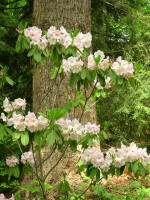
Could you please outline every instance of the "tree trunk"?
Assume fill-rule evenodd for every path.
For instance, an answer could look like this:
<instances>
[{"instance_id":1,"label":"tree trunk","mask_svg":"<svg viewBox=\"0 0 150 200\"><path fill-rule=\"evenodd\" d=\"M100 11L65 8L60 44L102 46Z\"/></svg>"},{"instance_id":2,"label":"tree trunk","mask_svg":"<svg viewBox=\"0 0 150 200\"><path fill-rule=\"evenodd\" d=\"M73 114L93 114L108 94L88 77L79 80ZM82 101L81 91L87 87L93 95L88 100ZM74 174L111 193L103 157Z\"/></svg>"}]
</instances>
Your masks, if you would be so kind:
<instances>
[{"instance_id":1,"label":"tree trunk","mask_svg":"<svg viewBox=\"0 0 150 200\"><path fill-rule=\"evenodd\" d=\"M43 29L47 29L52 25L57 27L64 26L68 31L71 30L78 29L85 33L90 32L91 28L91 0L34 0L33 17L33 24ZM44 112L46 108L58 107L62 106L67 102L68 96L72 94L72 90L68 86L68 80L64 80L61 85L58 92L56 87L58 87L56 83L50 80L49 75L50 70L50 66L42 67L44 66L36 66L35 69L33 79L33 109L35 113L40 110ZM54 96L52 95L54 92Z\"/></svg>"},{"instance_id":2,"label":"tree trunk","mask_svg":"<svg viewBox=\"0 0 150 200\"><path fill-rule=\"evenodd\" d=\"M91 28L91 0L34 0L33 17L33 24L40 28L44 30L48 29L52 25L57 27L64 26L68 31L71 30L78 29L84 33L90 32ZM48 108L53 108L62 107L67 102L70 97L74 99L74 90L69 87L68 79L64 79L61 83L58 77L57 81L51 80L49 76L51 68L51 64L47 64L46 66L36 65L34 69L33 80L33 109L36 113L39 111L44 112ZM62 171L69 173L70 179L73 179L72 183L76 184L79 179L77 179L76 171L75 167L77 164L79 156L73 154L69 151L66 158L62 161L54 172L52 177L48 177L47 181L54 184L59 181L62 175ZM86 121L95 122L96 120L95 107L84 115L82 122L88 122ZM57 151L52 158L45 163L44 168L44 172L46 173L50 167L56 161L60 154ZM69 117L79 119L81 113L79 109L73 111ZM50 152L48 146L43 152L44 157Z\"/></svg>"}]
</instances>

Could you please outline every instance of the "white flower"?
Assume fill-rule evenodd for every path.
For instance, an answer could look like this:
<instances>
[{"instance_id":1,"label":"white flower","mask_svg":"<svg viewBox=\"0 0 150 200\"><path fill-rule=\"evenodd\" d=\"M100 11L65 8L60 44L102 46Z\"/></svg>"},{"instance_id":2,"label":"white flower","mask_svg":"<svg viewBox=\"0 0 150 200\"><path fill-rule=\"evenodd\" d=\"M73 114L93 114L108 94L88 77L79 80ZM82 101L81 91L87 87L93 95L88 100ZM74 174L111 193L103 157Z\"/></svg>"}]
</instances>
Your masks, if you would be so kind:
<instances>
[{"instance_id":1,"label":"white flower","mask_svg":"<svg viewBox=\"0 0 150 200\"><path fill-rule=\"evenodd\" d=\"M95 70L97 66L96 65L94 58L92 54L91 53L88 57L88 63L87 68L89 68L91 70Z\"/></svg>"},{"instance_id":2,"label":"white flower","mask_svg":"<svg viewBox=\"0 0 150 200\"><path fill-rule=\"evenodd\" d=\"M33 153L29 151L30 152L24 152L21 156L21 162L24 164L28 163L32 165L34 164L34 160Z\"/></svg>"},{"instance_id":3,"label":"white flower","mask_svg":"<svg viewBox=\"0 0 150 200\"><path fill-rule=\"evenodd\" d=\"M40 49L43 50L47 47L48 44L48 40L47 40L45 35L41 37L39 43L37 44Z\"/></svg>"},{"instance_id":4,"label":"white flower","mask_svg":"<svg viewBox=\"0 0 150 200\"><path fill-rule=\"evenodd\" d=\"M1 113L1 117L0 117L5 123L7 120L7 118L5 114L3 113Z\"/></svg>"},{"instance_id":5,"label":"white flower","mask_svg":"<svg viewBox=\"0 0 150 200\"><path fill-rule=\"evenodd\" d=\"M84 61L82 61L77 57L69 57L67 60L63 59L63 64L62 62L63 67L63 71L66 73L70 72L75 73L77 73L81 71L82 70L83 62Z\"/></svg>"},{"instance_id":6,"label":"white flower","mask_svg":"<svg viewBox=\"0 0 150 200\"><path fill-rule=\"evenodd\" d=\"M106 84L105 87L107 89L111 88L111 79L112 78L108 77L107 78L105 81Z\"/></svg>"},{"instance_id":7,"label":"white flower","mask_svg":"<svg viewBox=\"0 0 150 200\"><path fill-rule=\"evenodd\" d=\"M39 116L38 119L38 130L41 130L39 131L43 130L48 126L49 120L41 116Z\"/></svg>"},{"instance_id":8,"label":"white flower","mask_svg":"<svg viewBox=\"0 0 150 200\"><path fill-rule=\"evenodd\" d=\"M37 119L35 114L32 112L28 112L28 113L25 117L25 124L27 128L30 132L34 132L38 131L38 127L39 123L38 125L38 119Z\"/></svg>"},{"instance_id":9,"label":"white flower","mask_svg":"<svg viewBox=\"0 0 150 200\"><path fill-rule=\"evenodd\" d=\"M97 134L100 132L100 125L92 124L89 122L86 124L84 129L86 133L90 133Z\"/></svg>"},{"instance_id":10,"label":"white flower","mask_svg":"<svg viewBox=\"0 0 150 200\"><path fill-rule=\"evenodd\" d=\"M17 100L16 98L12 104L14 110L16 110L20 109L25 110L26 106L26 100L24 99L18 98Z\"/></svg>"},{"instance_id":11,"label":"white flower","mask_svg":"<svg viewBox=\"0 0 150 200\"><path fill-rule=\"evenodd\" d=\"M42 30L38 28L35 26L31 27L29 27L24 30L24 34L25 36L30 38L32 41L37 42L39 41L42 35Z\"/></svg>"},{"instance_id":12,"label":"white flower","mask_svg":"<svg viewBox=\"0 0 150 200\"><path fill-rule=\"evenodd\" d=\"M6 164L10 167L15 167L18 163L19 165L19 159L18 161L17 157L13 156L9 157L7 157L6 162Z\"/></svg>"},{"instance_id":13,"label":"white flower","mask_svg":"<svg viewBox=\"0 0 150 200\"><path fill-rule=\"evenodd\" d=\"M112 68L116 73L118 75L122 75L126 78L130 77L134 72L134 69L133 64L128 62L129 61L124 60L123 61L121 57L119 57L115 60L117 61L112 64Z\"/></svg>"},{"instance_id":14,"label":"white flower","mask_svg":"<svg viewBox=\"0 0 150 200\"><path fill-rule=\"evenodd\" d=\"M4 101L3 100L4 111L8 113L9 112L13 111L13 108L9 101L10 100L6 97Z\"/></svg>"}]
</instances>

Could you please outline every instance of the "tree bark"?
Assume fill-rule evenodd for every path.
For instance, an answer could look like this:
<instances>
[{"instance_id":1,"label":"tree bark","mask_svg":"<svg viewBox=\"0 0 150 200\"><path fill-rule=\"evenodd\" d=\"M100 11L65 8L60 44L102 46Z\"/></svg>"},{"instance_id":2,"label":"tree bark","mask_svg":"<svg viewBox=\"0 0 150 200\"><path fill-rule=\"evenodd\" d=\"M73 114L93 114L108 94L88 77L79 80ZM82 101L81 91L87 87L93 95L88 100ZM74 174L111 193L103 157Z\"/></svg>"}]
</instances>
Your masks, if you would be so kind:
<instances>
[{"instance_id":1,"label":"tree bark","mask_svg":"<svg viewBox=\"0 0 150 200\"><path fill-rule=\"evenodd\" d=\"M55 26L58 28L63 25L67 30L67 31L71 30L78 29L84 33L91 32L91 0L34 0L33 13L33 24L40 28L44 30L48 29L51 26ZM60 79L58 76L57 80L50 80L49 74L52 67L50 63L45 66L37 65L34 67L33 82L33 109L35 113L40 111L44 113L47 108L52 108L63 107L69 98L74 98L74 89L69 88L69 78L63 79L60 85ZM52 183L54 184L59 181L63 171L70 174L70 179L74 179L74 186L78 181L75 167L77 164L79 156L71 153L72 152L68 151L67 156L59 165L54 172L53 175L47 178L48 183ZM86 121L95 122L96 118L95 106L83 116L82 122L88 122ZM60 155L60 153L56 152L51 159L45 162L44 169L44 173L46 173L50 167L54 164ZM80 109L78 109L73 111L69 117L70 118L75 118L79 119L81 113ZM45 148L42 154L43 157L46 157L50 152L49 148Z\"/></svg>"},{"instance_id":2,"label":"tree bark","mask_svg":"<svg viewBox=\"0 0 150 200\"><path fill-rule=\"evenodd\" d=\"M71 30L78 29L85 33L90 32L91 28L91 0L34 0L33 13L33 24L43 29L47 29L52 25L57 27L64 26L68 31ZM40 110L44 112L46 108L59 107L63 106L67 101L68 97L74 92L68 87L68 80L63 80L61 85L49 79L50 68L49 64L44 67L39 65L35 67L33 79L33 109L35 113ZM59 92L58 89L58 85L59 87ZM54 96L52 95L54 92Z\"/></svg>"}]
</instances>

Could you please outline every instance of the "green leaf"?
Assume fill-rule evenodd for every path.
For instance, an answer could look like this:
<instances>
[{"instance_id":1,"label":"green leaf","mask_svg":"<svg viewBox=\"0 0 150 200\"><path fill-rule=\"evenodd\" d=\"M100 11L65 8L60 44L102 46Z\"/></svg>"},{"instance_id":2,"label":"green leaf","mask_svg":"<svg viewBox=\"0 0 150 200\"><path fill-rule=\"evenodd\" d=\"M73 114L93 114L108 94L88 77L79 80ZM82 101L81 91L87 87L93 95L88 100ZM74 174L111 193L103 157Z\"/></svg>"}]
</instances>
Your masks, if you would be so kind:
<instances>
[{"instance_id":1,"label":"green leaf","mask_svg":"<svg viewBox=\"0 0 150 200\"><path fill-rule=\"evenodd\" d=\"M35 49L36 48L32 48L31 51L30 49L27 55L29 57L33 56Z\"/></svg>"},{"instance_id":2,"label":"green leaf","mask_svg":"<svg viewBox=\"0 0 150 200\"><path fill-rule=\"evenodd\" d=\"M48 119L48 116L40 112L37 113L43 117Z\"/></svg>"},{"instance_id":3,"label":"green leaf","mask_svg":"<svg viewBox=\"0 0 150 200\"><path fill-rule=\"evenodd\" d=\"M102 74L99 73L97 76L98 80L103 88L104 86L105 88L105 79Z\"/></svg>"},{"instance_id":4,"label":"green leaf","mask_svg":"<svg viewBox=\"0 0 150 200\"><path fill-rule=\"evenodd\" d=\"M24 132L21 136L21 142L24 146L28 145L29 141L29 137L28 132Z\"/></svg>"},{"instance_id":5,"label":"green leaf","mask_svg":"<svg viewBox=\"0 0 150 200\"><path fill-rule=\"evenodd\" d=\"M16 43L16 52L19 52L21 49L21 42L22 36L20 34Z\"/></svg>"},{"instance_id":6,"label":"green leaf","mask_svg":"<svg viewBox=\"0 0 150 200\"><path fill-rule=\"evenodd\" d=\"M115 167L113 166L112 165L109 171L113 177L115 174Z\"/></svg>"},{"instance_id":7,"label":"green leaf","mask_svg":"<svg viewBox=\"0 0 150 200\"><path fill-rule=\"evenodd\" d=\"M20 174L20 170L19 166L17 166L13 168L13 174L15 178L19 178Z\"/></svg>"},{"instance_id":8,"label":"green leaf","mask_svg":"<svg viewBox=\"0 0 150 200\"><path fill-rule=\"evenodd\" d=\"M14 85L14 81L8 76L6 76L6 79L7 83L11 85L12 87Z\"/></svg>"},{"instance_id":9,"label":"green leaf","mask_svg":"<svg viewBox=\"0 0 150 200\"><path fill-rule=\"evenodd\" d=\"M58 67L56 66L54 66L51 71L50 74L50 78L53 79L54 79L57 73L58 69Z\"/></svg>"},{"instance_id":10,"label":"green leaf","mask_svg":"<svg viewBox=\"0 0 150 200\"><path fill-rule=\"evenodd\" d=\"M96 182L99 182L100 180L100 171L101 170L97 169L96 178Z\"/></svg>"},{"instance_id":11,"label":"green leaf","mask_svg":"<svg viewBox=\"0 0 150 200\"><path fill-rule=\"evenodd\" d=\"M50 109L52 110L48 109L46 111L48 114L50 120L58 120L60 118L65 116L68 110L61 108L58 108L54 109Z\"/></svg>"},{"instance_id":12,"label":"green leaf","mask_svg":"<svg viewBox=\"0 0 150 200\"><path fill-rule=\"evenodd\" d=\"M125 166L120 167L122 168L116 168L117 177L121 176L124 170Z\"/></svg>"},{"instance_id":13,"label":"green leaf","mask_svg":"<svg viewBox=\"0 0 150 200\"><path fill-rule=\"evenodd\" d=\"M35 186L29 185L23 185L21 188L21 190L25 191L29 191L33 193L38 192L42 191L41 190L40 187L33 185Z\"/></svg>"},{"instance_id":14,"label":"green leaf","mask_svg":"<svg viewBox=\"0 0 150 200\"><path fill-rule=\"evenodd\" d=\"M93 56L95 63L98 65L101 59L101 56L99 54L97 57Z\"/></svg>"},{"instance_id":15,"label":"green leaf","mask_svg":"<svg viewBox=\"0 0 150 200\"><path fill-rule=\"evenodd\" d=\"M50 55L49 51L46 47L46 49L44 49L43 53L45 57L49 57Z\"/></svg>"},{"instance_id":16,"label":"green leaf","mask_svg":"<svg viewBox=\"0 0 150 200\"><path fill-rule=\"evenodd\" d=\"M110 70L110 74L109 75L111 79L114 83L116 83L116 79L117 77L116 73L112 70Z\"/></svg>"},{"instance_id":17,"label":"green leaf","mask_svg":"<svg viewBox=\"0 0 150 200\"><path fill-rule=\"evenodd\" d=\"M71 37L73 38L77 36L80 31L77 29L74 30L74 31L70 33Z\"/></svg>"},{"instance_id":18,"label":"green leaf","mask_svg":"<svg viewBox=\"0 0 150 200\"><path fill-rule=\"evenodd\" d=\"M81 79L83 79L83 80L87 77L88 73L88 69L83 69L81 72Z\"/></svg>"},{"instance_id":19,"label":"green leaf","mask_svg":"<svg viewBox=\"0 0 150 200\"><path fill-rule=\"evenodd\" d=\"M48 184L45 180L44 184L45 188L47 191L51 189L52 187L52 185Z\"/></svg>"},{"instance_id":20,"label":"green leaf","mask_svg":"<svg viewBox=\"0 0 150 200\"><path fill-rule=\"evenodd\" d=\"M0 125L0 140L2 140L6 134L5 128L1 123Z\"/></svg>"},{"instance_id":21,"label":"green leaf","mask_svg":"<svg viewBox=\"0 0 150 200\"><path fill-rule=\"evenodd\" d=\"M134 162L136 163L133 163L131 169L132 167L132 172L135 173L137 172L138 168L138 162Z\"/></svg>"},{"instance_id":22,"label":"green leaf","mask_svg":"<svg viewBox=\"0 0 150 200\"><path fill-rule=\"evenodd\" d=\"M88 77L87 75L88 81L93 82L95 80L96 76L96 70L94 70L90 71L92 70L88 71L88 75L87 73Z\"/></svg>"},{"instance_id":23,"label":"green leaf","mask_svg":"<svg viewBox=\"0 0 150 200\"><path fill-rule=\"evenodd\" d=\"M5 129L9 135L10 134L12 137L14 132L10 129L11 128L5 127L5 128Z\"/></svg>"},{"instance_id":24,"label":"green leaf","mask_svg":"<svg viewBox=\"0 0 150 200\"><path fill-rule=\"evenodd\" d=\"M88 146L91 147L93 143L93 141L92 137L89 136L88 139Z\"/></svg>"},{"instance_id":25,"label":"green leaf","mask_svg":"<svg viewBox=\"0 0 150 200\"><path fill-rule=\"evenodd\" d=\"M102 131L103 136L106 141L108 138L108 136L105 131Z\"/></svg>"},{"instance_id":26,"label":"green leaf","mask_svg":"<svg viewBox=\"0 0 150 200\"><path fill-rule=\"evenodd\" d=\"M94 190L94 194L96 195L100 195L100 194L105 192L106 188L105 190L104 186L96 186Z\"/></svg>"},{"instance_id":27,"label":"green leaf","mask_svg":"<svg viewBox=\"0 0 150 200\"><path fill-rule=\"evenodd\" d=\"M35 61L40 62L41 62L41 52L37 49L35 49L33 56Z\"/></svg>"},{"instance_id":28,"label":"green leaf","mask_svg":"<svg viewBox=\"0 0 150 200\"><path fill-rule=\"evenodd\" d=\"M108 176L108 174L106 172L102 172L104 179L107 180Z\"/></svg>"},{"instance_id":29,"label":"green leaf","mask_svg":"<svg viewBox=\"0 0 150 200\"><path fill-rule=\"evenodd\" d=\"M58 138L58 137L57 133L53 130L51 130L47 137L48 144L49 146L53 146L55 142L55 140L59 139Z\"/></svg>"},{"instance_id":30,"label":"green leaf","mask_svg":"<svg viewBox=\"0 0 150 200\"><path fill-rule=\"evenodd\" d=\"M70 142L69 140L70 146L72 151L75 152L77 151L77 142L75 141L70 140Z\"/></svg>"},{"instance_id":31,"label":"green leaf","mask_svg":"<svg viewBox=\"0 0 150 200\"><path fill-rule=\"evenodd\" d=\"M81 165L80 167L79 165L78 171L81 172L86 168L86 165Z\"/></svg>"},{"instance_id":32,"label":"green leaf","mask_svg":"<svg viewBox=\"0 0 150 200\"><path fill-rule=\"evenodd\" d=\"M44 56L41 56L41 63L42 65L46 65L46 60Z\"/></svg>"},{"instance_id":33,"label":"green leaf","mask_svg":"<svg viewBox=\"0 0 150 200\"><path fill-rule=\"evenodd\" d=\"M71 74L70 81L70 87L74 87L72 86L76 83L74 82L77 82L80 78L78 74Z\"/></svg>"},{"instance_id":34,"label":"green leaf","mask_svg":"<svg viewBox=\"0 0 150 200\"><path fill-rule=\"evenodd\" d=\"M14 132L13 135L12 135L14 140L18 140L20 138L21 134L20 132Z\"/></svg>"},{"instance_id":35,"label":"green leaf","mask_svg":"<svg viewBox=\"0 0 150 200\"><path fill-rule=\"evenodd\" d=\"M35 133L34 136L34 140L36 144L40 145L41 143L42 138L41 137L40 133L38 132L39 133Z\"/></svg>"},{"instance_id":36,"label":"green leaf","mask_svg":"<svg viewBox=\"0 0 150 200\"><path fill-rule=\"evenodd\" d=\"M92 168L92 170L90 172L90 178L92 179L96 176L97 172L97 168Z\"/></svg>"},{"instance_id":37,"label":"green leaf","mask_svg":"<svg viewBox=\"0 0 150 200\"><path fill-rule=\"evenodd\" d=\"M25 49L29 49L30 47L30 39L26 37L23 37L22 40L22 48Z\"/></svg>"}]
</instances>

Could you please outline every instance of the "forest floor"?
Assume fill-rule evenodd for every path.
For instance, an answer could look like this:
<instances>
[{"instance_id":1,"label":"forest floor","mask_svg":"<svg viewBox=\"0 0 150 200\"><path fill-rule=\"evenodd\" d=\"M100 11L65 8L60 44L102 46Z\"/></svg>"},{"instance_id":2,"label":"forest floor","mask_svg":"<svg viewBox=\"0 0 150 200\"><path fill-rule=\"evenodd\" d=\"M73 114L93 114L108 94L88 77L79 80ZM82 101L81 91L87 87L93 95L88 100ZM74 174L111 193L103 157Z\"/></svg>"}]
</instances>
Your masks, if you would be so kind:
<instances>
[{"instance_id":1,"label":"forest floor","mask_svg":"<svg viewBox=\"0 0 150 200\"><path fill-rule=\"evenodd\" d=\"M144 178L146 179L139 178L137 181L132 175L124 173L122 176L118 177L117 176L109 177L108 180L103 180L101 184L100 186L99 184L99 190L97 188L97 192L95 186L95 192L92 188L88 190L86 197L86 200L150 200L150 177L148 176ZM99 195L97 195L95 194L99 191Z\"/></svg>"}]
</instances>

